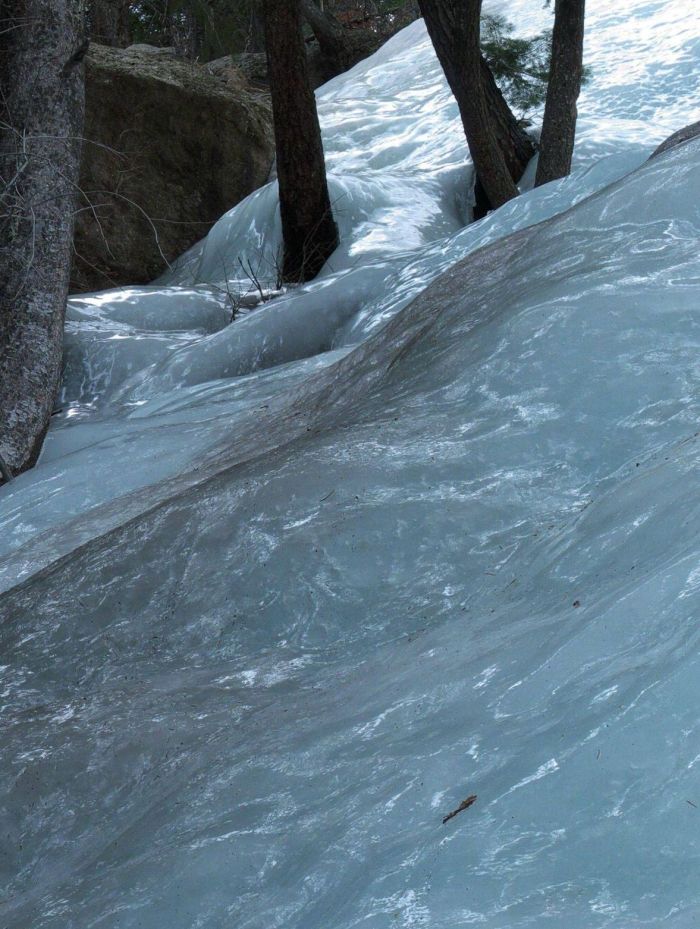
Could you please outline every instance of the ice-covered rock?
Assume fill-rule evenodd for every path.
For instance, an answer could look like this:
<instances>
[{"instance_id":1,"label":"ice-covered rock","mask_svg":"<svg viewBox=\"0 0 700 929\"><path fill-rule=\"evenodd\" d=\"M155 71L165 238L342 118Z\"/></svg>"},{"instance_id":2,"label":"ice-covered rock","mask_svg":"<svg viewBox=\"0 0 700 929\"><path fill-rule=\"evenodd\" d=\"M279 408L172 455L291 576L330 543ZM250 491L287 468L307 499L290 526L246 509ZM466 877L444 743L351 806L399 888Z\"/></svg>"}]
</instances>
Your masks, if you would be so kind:
<instances>
[{"instance_id":1,"label":"ice-covered rock","mask_svg":"<svg viewBox=\"0 0 700 929\"><path fill-rule=\"evenodd\" d=\"M656 157L665 152L678 145L684 144L689 141L700 136L700 120L675 132L667 139L653 152L651 157Z\"/></svg>"},{"instance_id":2,"label":"ice-covered rock","mask_svg":"<svg viewBox=\"0 0 700 929\"><path fill-rule=\"evenodd\" d=\"M697 535L700 320L700 138L645 160L666 130L642 136L613 26L631 22L636 78L644 89L657 61L675 95L677 73L698 86L683 49L692 45L696 19L676 3L626 0L622 5L589 4L595 80L619 85L582 131L583 155L574 177L528 193L476 225L460 229L458 201L440 227L439 207L467 174L441 120L450 104L423 74L430 66L418 26L328 92L353 101L355 116L334 116L338 184L367 194L347 220L345 250L321 278L225 327L228 292L197 273L225 243L266 242L262 229L275 221L273 187L243 203L181 267L182 278L153 288L87 298L70 309L71 376L40 466L0 491L4 526L0 610L3 710L0 828L5 899L0 912L7 929L211 929L232 925L246 929L383 929L691 927L698 918L697 867L700 542ZM411 211L394 188L400 175L427 207L402 236L392 224ZM368 136L377 169L360 169L361 128L375 94L380 99ZM431 165L419 153L430 121L429 92L442 147ZM689 122L695 102L673 98L674 126ZM665 85L661 78L646 106L660 114ZM617 128L618 153L605 154Z\"/></svg>"},{"instance_id":3,"label":"ice-covered rock","mask_svg":"<svg viewBox=\"0 0 700 929\"><path fill-rule=\"evenodd\" d=\"M692 847L696 830L698 545L693 501L698 462L699 145L689 142L560 216L513 234L464 259L354 351L263 403L262 383L250 384L238 416L219 417L222 442L192 473L150 489L51 533L50 569L3 597L4 693L14 706L5 735L3 804L10 900L3 917L9 926L250 927L453 926L471 922L492 926L690 925L697 914ZM40 567L42 548L30 546L9 565ZM478 801L443 826L442 818L473 793Z\"/></svg>"}]
</instances>

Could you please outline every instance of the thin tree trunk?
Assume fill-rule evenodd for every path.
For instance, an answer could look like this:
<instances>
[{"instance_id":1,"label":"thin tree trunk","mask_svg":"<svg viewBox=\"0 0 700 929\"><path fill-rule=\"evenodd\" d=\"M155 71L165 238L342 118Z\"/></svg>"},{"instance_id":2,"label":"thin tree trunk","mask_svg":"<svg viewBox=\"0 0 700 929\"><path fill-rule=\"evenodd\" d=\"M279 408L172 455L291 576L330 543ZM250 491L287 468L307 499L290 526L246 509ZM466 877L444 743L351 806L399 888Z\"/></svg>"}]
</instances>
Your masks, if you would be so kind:
<instances>
[{"instance_id":1,"label":"thin tree trunk","mask_svg":"<svg viewBox=\"0 0 700 929\"><path fill-rule=\"evenodd\" d=\"M287 282L303 282L314 278L338 245L337 228L333 217L328 190L323 149L314 93L310 87L299 0L263 0L265 23L267 58L274 119L281 218L284 243L283 278Z\"/></svg>"},{"instance_id":2,"label":"thin tree trunk","mask_svg":"<svg viewBox=\"0 0 700 929\"><path fill-rule=\"evenodd\" d=\"M518 191L498 141L484 86L482 57L480 47L480 30L481 0L419 0L419 5L436 52L458 105L467 141L476 172L491 206L495 208L516 196Z\"/></svg>"},{"instance_id":3,"label":"thin tree trunk","mask_svg":"<svg viewBox=\"0 0 700 929\"><path fill-rule=\"evenodd\" d=\"M5 26L0 53L0 299L0 455L14 474L34 465L47 429L60 380L64 318L72 253L73 212L79 168L84 109L84 83L82 59L87 48L84 4L79 0L1 0L0 15Z\"/></svg>"},{"instance_id":4,"label":"thin tree trunk","mask_svg":"<svg viewBox=\"0 0 700 929\"><path fill-rule=\"evenodd\" d=\"M92 0L90 11L90 31L92 39L98 43L111 46L122 47L127 46L130 42L129 17L129 9L131 5L131 0Z\"/></svg>"},{"instance_id":5,"label":"thin tree trunk","mask_svg":"<svg viewBox=\"0 0 700 929\"><path fill-rule=\"evenodd\" d=\"M244 51L251 53L260 52L264 51L265 44L264 35L264 27L263 20L260 8L258 4L254 4L251 8L247 39Z\"/></svg>"},{"instance_id":6,"label":"thin tree trunk","mask_svg":"<svg viewBox=\"0 0 700 929\"><path fill-rule=\"evenodd\" d=\"M169 42L176 50L179 55L190 60L197 60L204 49L205 30L203 25L198 18L194 10L186 6L176 15L170 16ZM213 14L205 8L202 8L207 16L211 18Z\"/></svg>"},{"instance_id":7,"label":"thin tree trunk","mask_svg":"<svg viewBox=\"0 0 700 929\"><path fill-rule=\"evenodd\" d=\"M566 176L570 173L574 147L577 116L577 101L580 91L583 72L583 53L585 0L556 0L550 73L540 144L540 154L535 186Z\"/></svg>"}]
</instances>

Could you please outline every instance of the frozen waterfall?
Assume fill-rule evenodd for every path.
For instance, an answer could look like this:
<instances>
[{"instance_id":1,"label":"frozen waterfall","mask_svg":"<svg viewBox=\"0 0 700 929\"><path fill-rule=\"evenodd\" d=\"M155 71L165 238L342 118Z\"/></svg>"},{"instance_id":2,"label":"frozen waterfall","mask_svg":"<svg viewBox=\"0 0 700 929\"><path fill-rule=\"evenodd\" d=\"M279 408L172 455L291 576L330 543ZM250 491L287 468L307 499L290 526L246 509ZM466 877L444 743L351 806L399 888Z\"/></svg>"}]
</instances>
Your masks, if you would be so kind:
<instances>
[{"instance_id":1,"label":"frozen waterfall","mask_svg":"<svg viewBox=\"0 0 700 929\"><path fill-rule=\"evenodd\" d=\"M669 0L590 0L587 59L593 76L581 99L576 172L560 182L529 192L472 226L465 192L470 171L457 115L420 22L399 34L376 55L320 90L319 101L343 243L320 278L229 324L228 271L242 255L273 276L278 234L274 183L236 207L158 284L77 298L70 305L63 404L38 467L0 490L0 603L2 929L451 929L472 925L492 929L692 929L700 918L698 831L700 827L700 677L697 616L700 609L700 139L646 160L660 140L698 117L700 29L693 6ZM506 9L521 31L537 31L550 13L527 0L514 0ZM472 795L477 800L443 824Z\"/></svg>"}]
</instances>

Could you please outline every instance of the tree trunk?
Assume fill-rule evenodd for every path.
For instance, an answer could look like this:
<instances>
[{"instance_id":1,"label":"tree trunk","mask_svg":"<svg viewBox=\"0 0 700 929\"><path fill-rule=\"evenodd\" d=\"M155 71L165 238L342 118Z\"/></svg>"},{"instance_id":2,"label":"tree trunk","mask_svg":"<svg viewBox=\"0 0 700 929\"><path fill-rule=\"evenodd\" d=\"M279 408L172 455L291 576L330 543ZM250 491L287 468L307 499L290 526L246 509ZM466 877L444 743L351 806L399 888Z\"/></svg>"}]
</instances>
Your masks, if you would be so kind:
<instances>
[{"instance_id":1,"label":"tree trunk","mask_svg":"<svg viewBox=\"0 0 700 929\"><path fill-rule=\"evenodd\" d=\"M197 60L202 52L205 51L205 58L212 56L212 48L205 48L205 29L192 8L186 6L176 15L171 15L169 30L169 44L175 48L178 55L192 61ZM213 54L219 54L224 49L215 49Z\"/></svg>"},{"instance_id":2,"label":"tree trunk","mask_svg":"<svg viewBox=\"0 0 700 929\"><path fill-rule=\"evenodd\" d=\"M481 59L481 77L488 108L496 138L512 178L516 183L520 180L528 164L536 153L537 149L535 142L514 115L495 80L490 67L482 54Z\"/></svg>"},{"instance_id":3,"label":"tree trunk","mask_svg":"<svg viewBox=\"0 0 700 929\"><path fill-rule=\"evenodd\" d=\"M482 54L481 65L482 80L488 108L492 118L495 135L509 171L513 180L516 184L521 178L529 162L536 153L537 149L535 143L515 117L496 82L487 61ZM493 207L477 174L474 190L474 219L479 219L486 215Z\"/></svg>"},{"instance_id":4,"label":"tree trunk","mask_svg":"<svg viewBox=\"0 0 700 929\"><path fill-rule=\"evenodd\" d=\"M275 133L281 218L284 244L283 279L287 282L304 282L316 276L339 243L337 229L332 213L326 178L325 163L315 98L309 82L299 0L263 0L266 36L266 44Z\"/></svg>"},{"instance_id":5,"label":"tree trunk","mask_svg":"<svg viewBox=\"0 0 700 929\"><path fill-rule=\"evenodd\" d=\"M354 63L353 49L347 31L337 19L317 6L314 0L301 0L301 10L304 17L318 43L323 63L324 78L329 79L346 71Z\"/></svg>"},{"instance_id":6,"label":"tree trunk","mask_svg":"<svg viewBox=\"0 0 700 929\"><path fill-rule=\"evenodd\" d=\"M15 475L36 462L48 425L60 381L64 317L72 253L73 211L78 180L84 109L84 83L82 59L87 48L84 4L79 0L1 0L0 17L6 26L0 50L0 323L0 455ZM6 28L15 22L20 28Z\"/></svg>"},{"instance_id":7,"label":"tree trunk","mask_svg":"<svg viewBox=\"0 0 700 929\"><path fill-rule=\"evenodd\" d=\"M585 0L556 0L550 73L540 145L540 154L535 186L566 176L570 173L574 146L577 115L577 100L580 92L583 70L583 52Z\"/></svg>"},{"instance_id":8,"label":"tree trunk","mask_svg":"<svg viewBox=\"0 0 700 929\"><path fill-rule=\"evenodd\" d=\"M264 24L260 8L258 4L253 4L250 13L249 26L247 32L247 37L244 52L255 53L264 51L265 46L264 31Z\"/></svg>"},{"instance_id":9,"label":"tree trunk","mask_svg":"<svg viewBox=\"0 0 700 929\"><path fill-rule=\"evenodd\" d=\"M494 118L490 110L484 83L482 55L480 48L480 30L481 0L419 0L419 5L436 52L458 105L467 141L476 172L491 207L496 208L516 196L518 192L497 137Z\"/></svg>"},{"instance_id":10,"label":"tree trunk","mask_svg":"<svg viewBox=\"0 0 700 929\"><path fill-rule=\"evenodd\" d=\"M131 0L93 0L90 10L90 33L95 42L105 45L117 47L124 47L130 44L129 10L131 5Z\"/></svg>"}]
</instances>

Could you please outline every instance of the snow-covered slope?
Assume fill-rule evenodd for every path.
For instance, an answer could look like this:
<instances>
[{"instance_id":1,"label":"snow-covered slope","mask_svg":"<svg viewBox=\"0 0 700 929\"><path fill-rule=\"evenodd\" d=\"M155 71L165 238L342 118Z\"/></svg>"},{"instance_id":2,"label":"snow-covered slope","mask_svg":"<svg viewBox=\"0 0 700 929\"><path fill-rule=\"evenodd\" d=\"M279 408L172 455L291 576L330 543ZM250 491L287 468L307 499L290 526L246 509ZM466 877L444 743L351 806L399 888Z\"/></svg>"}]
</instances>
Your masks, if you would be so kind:
<instances>
[{"instance_id":1,"label":"snow-covered slope","mask_svg":"<svg viewBox=\"0 0 700 929\"><path fill-rule=\"evenodd\" d=\"M227 299L216 289L215 255L242 252L269 227L275 188L264 190L223 219L194 262L175 272L181 285L105 295L73 303L64 416L52 431L41 466L0 492L4 528L0 633L4 715L0 814L6 899L0 913L7 929L220 929L388 929L392 927L692 927L698 920L698 613L700 546L697 533L700 322L700 140L643 161L663 135L696 117L698 75L688 64L699 34L692 11L674 2L608 4L593 0L589 43L595 78L582 103L581 163L575 177L525 195L476 225L462 229L463 152L450 103L418 23L321 95L336 190L351 190L344 249L321 280L225 328ZM477 801L443 825L442 819L473 794ZM634 68L620 62L627 40L635 53ZM508 4L514 18L532 4Z\"/></svg>"}]
</instances>

